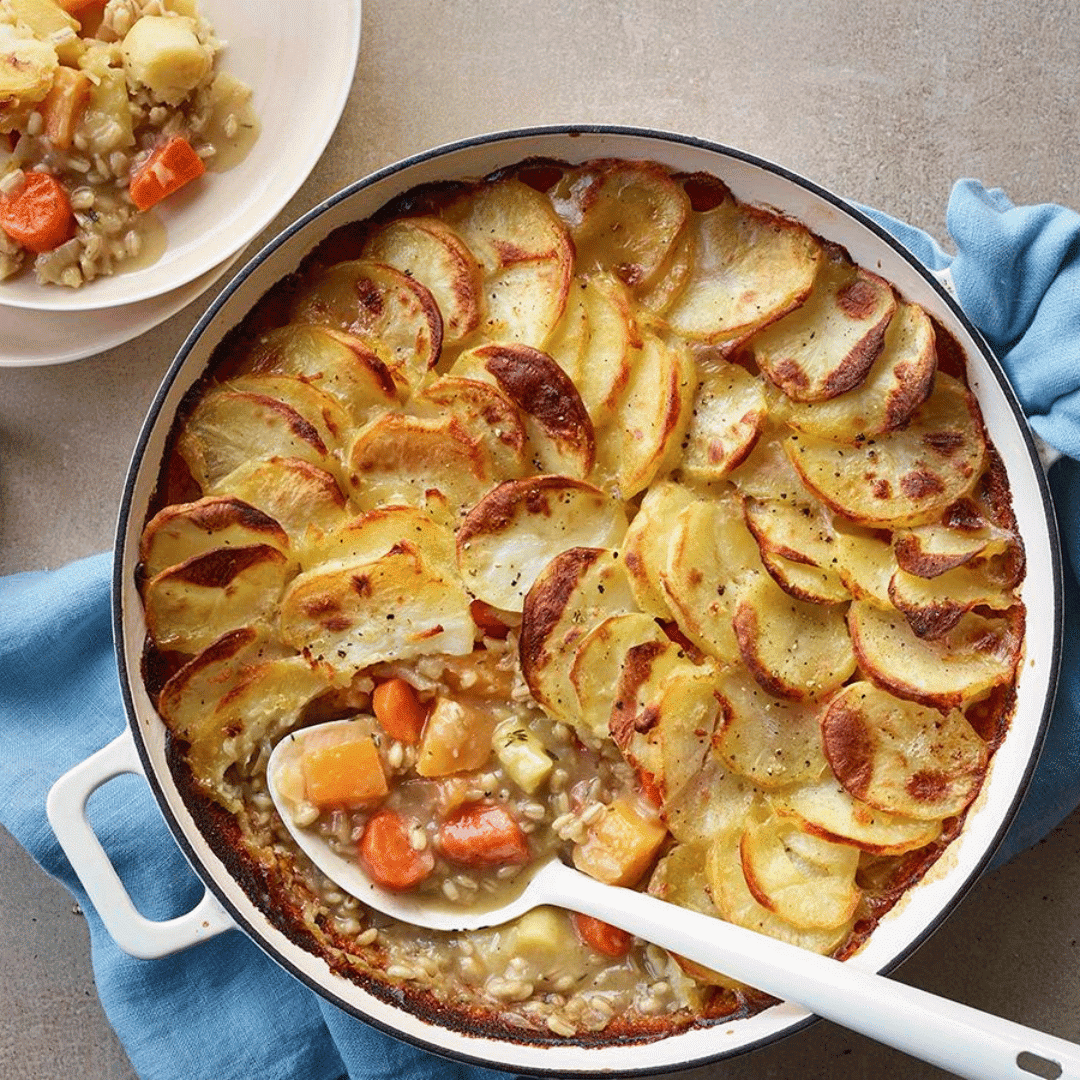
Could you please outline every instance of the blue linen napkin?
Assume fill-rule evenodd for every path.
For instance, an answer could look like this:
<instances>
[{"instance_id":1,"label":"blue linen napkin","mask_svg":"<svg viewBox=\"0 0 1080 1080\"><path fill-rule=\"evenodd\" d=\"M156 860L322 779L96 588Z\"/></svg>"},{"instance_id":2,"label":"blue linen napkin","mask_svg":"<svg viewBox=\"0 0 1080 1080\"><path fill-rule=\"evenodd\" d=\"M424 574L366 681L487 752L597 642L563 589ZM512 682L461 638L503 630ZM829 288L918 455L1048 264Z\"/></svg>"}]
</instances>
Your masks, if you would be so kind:
<instances>
[{"instance_id":1,"label":"blue linen napkin","mask_svg":"<svg viewBox=\"0 0 1080 1080\"><path fill-rule=\"evenodd\" d=\"M108 936L54 838L45 816L45 795L56 779L120 733L124 725L109 618L111 557L103 553L52 572L31 572L0 579L0 821L49 873L68 888L86 911L96 983L106 1013L142 1080L340 1080L421 1080L505 1080L506 1074L443 1060L374 1030L330 1005L281 970L239 931L231 931L169 959L143 962L123 954ZM1080 464L1080 414L1080 216L1057 206L1014 207L1003 194L963 180L953 189L947 222L957 253L951 257L928 235L876 211L866 211L932 268L950 266L962 305L999 355L1037 432L1067 456L1050 470L1061 532L1073 570L1065 576L1068 625L1077 626L1080 597L1074 573L1080 562ZM90 800L90 819L141 912L156 920L178 915L193 906L203 890L172 840L144 783L130 776L109 783ZM998 855L1006 859L1043 837L1080 803L1080 635L1067 633L1060 691L1046 747L1025 802Z\"/></svg>"}]
</instances>

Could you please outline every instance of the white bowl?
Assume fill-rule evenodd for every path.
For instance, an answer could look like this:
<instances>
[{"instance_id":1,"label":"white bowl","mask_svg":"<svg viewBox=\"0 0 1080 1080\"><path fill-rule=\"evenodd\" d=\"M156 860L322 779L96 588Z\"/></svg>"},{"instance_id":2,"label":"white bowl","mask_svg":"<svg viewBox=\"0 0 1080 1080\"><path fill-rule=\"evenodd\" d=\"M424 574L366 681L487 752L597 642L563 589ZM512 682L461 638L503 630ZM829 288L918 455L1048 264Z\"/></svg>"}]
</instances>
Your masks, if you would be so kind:
<instances>
[{"instance_id":1,"label":"white bowl","mask_svg":"<svg viewBox=\"0 0 1080 1080\"><path fill-rule=\"evenodd\" d=\"M167 231L167 248L160 259L146 268L97 279L78 289L39 285L32 271L0 284L0 306L58 312L96 310L144 301L178 289L201 277L240 251L274 219L308 176L324 150L340 118L354 78L360 39L361 0L320 0L315 4L296 0L200 0L200 9L225 44L219 66L249 84L262 130L245 160L226 172L208 172L197 191L166 201L155 208Z\"/></svg>"}]
</instances>

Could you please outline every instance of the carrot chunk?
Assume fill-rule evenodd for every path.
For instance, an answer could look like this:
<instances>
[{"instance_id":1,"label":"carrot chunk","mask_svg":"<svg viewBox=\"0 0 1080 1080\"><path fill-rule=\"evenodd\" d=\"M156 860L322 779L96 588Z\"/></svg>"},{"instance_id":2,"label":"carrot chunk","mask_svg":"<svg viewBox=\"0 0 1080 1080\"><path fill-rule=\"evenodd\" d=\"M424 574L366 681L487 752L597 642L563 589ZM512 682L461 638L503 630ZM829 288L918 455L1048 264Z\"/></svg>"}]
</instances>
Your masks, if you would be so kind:
<instances>
[{"instance_id":1,"label":"carrot chunk","mask_svg":"<svg viewBox=\"0 0 1080 1080\"><path fill-rule=\"evenodd\" d=\"M370 818L366 825L359 844L359 855L361 863L375 882L389 889L404 890L414 887L425 879L434 869L434 856L429 847L418 851L410 841L410 822L400 814L390 809L382 809Z\"/></svg>"},{"instance_id":2,"label":"carrot chunk","mask_svg":"<svg viewBox=\"0 0 1080 1080\"><path fill-rule=\"evenodd\" d=\"M69 14L73 14L92 6L104 6L105 0L57 0L58 5Z\"/></svg>"},{"instance_id":3,"label":"carrot chunk","mask_svg":"<svg viewBox=\"0 0 1080 1080\"><path fill-rule=\"evenodd\" d=\"M357 807L366 805L383 797L388 793L388 786L377 749L369 736L365 738L313 747L302 754L301 763L307 800L318 807Z\"/></svg>"},{"instance_id":4,"label":"carrot chunk","mask_svg":"<svg viewBox=\"0 0 1080 1080\"><path fill-rule=\"evenodd\" d=\"M73 236L75 220L68 195L55 177L43 172L29 172L21 189L0 198L0 226L9 237L23 247L36 253L50 251Z\"/></svg>"},{"instance_id":5,"label":"carrot chunk","mask_svg":"<svg viewBox=\"0 0 1080 1080\"><path fill-rule=\"evenodd\" d=\"M474 599L470 605L470 613L475 624L486 636L496 639L505 639L510 629L500 618L495 608L480 599Z\"/></svg>"},{"instance_id":6,"label":"carrot chunk","mask_svg":"<svg viewBox=\"0 0 1080 1080\"><path fill-rule=\"evenodd\" d=\"M89 100L92 85L89 76L84 72L62 66L57 69L51 88L39 107L43 117L46 136L55 148L65 150L70 148L78 122Z\"/></svg>"},{"instance_id":7,"label":"carrot chunk","mask_svg":"<svg viewBox=\"0 0 1080 1080\"><path fill-rule=\"evenodd\" d=\"M603 955L614 958L621 958L627 955L632 943L632 934L599 919L578 913L572 913L571 918L575 931L582 942L595 951Z\"/></svg>"},{"instance_id":8,"label":"carrot chunk","mask_svg":"<svg viewBox=\"0 0 1080 1080\"><path fill-rule=\"evenodd\" d=\"M403 743L413 745L419 742L426 717L426 710L413 687L404 679L392 678L376 686L372 698L373 711L382 728L393 738Z\"/></svg>"},{"instance_id":9,"label":"carrot chunk","mask_svg":"<svg viewBox=\"0 0 1080 1080\"><path fill-rule=\"evenodd\" d=\"M204 173L206 168L202 159L183 136L175 136L151 153L150 157L130 179L129 190L132 200L140 211L145 211Z\"/></svg>"},{"instance_id":10,"label":"carrot chunk","mask_svg":"<svg viewBox=\"0 0 1080 1080\"><path fill-rule=\"evenodd\" d=\"M455 862L475 868L504 865L519 865L528 862L530 855L528 840L516 821L503 806L492 804L486 805L472 804L458 810L442 825L439 835L439 846L444 855Z\"/></svg>"}]
</instances>

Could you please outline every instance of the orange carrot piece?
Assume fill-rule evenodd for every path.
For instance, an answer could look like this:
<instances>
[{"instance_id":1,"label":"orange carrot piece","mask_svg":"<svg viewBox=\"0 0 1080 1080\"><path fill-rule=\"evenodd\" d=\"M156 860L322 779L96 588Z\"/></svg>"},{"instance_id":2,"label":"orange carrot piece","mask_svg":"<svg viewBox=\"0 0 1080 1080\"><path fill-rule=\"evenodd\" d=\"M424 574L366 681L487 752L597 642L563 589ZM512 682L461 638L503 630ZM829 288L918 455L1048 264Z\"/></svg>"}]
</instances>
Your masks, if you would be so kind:
<instances>
[{"instance_id":1,"label":"orange carrot piece","mask_svg":"<svg viewBox=\"0 0 1080 1080\"><path fill-rule=\"evenodd\" d=\"M359 844L360 861L372 879L384 887L397 890L406 890L422 882L434 869L434 856L429 847L418 851L410 841L410 824L403 816L390 809L382 809L370 818L366 825Z\"/></svg>"},{"instance_id":2,"label":"orange carrot piece","mask_svg":"<svg viewBox=\"0 0 1080 1080\"><path fill-rule=\"evenodd\" d=\"M56 0L60 7L69 14L73 14L92 6L104 6L105 0Z\"/></svg>"},{"instance_id":3,"label":"orange carrot piece","mask_svg":"<svg viewBox=\"0 0 1080 1080\"><path fill-rule=\"evenodd\" d=\"M632 934L599 919L578 913L572 913L571 918L575 931L582 942L595 951L611 958L621 958L627 956L632 943Z\"/></svg>"},{"instance_id":4,"label":"orange carrot piece","mask_svg":"<svg viewBox=\"0 0 1080 1080\"><path fill-rule=\"evenodd\" d=\"M509 627L501 620L493 607L482 600L476 599L471 602L470 607L471 616L477 627L483 631L486 636L497 639L504 639L509 631Z\"/></svg>"},{"instance_id":5,"label":"orange carrot piece","mask_svg":"<svg viewBox=\"0 0 1080 1080\"><path fill-rule=\"evenodd\" d=\"M319 807L361 807L385 797L388 792L387 782L377 748L370 737L315 747L302 754L301 763L307 801Z\"/></svg>"},{"instance_id":6,"label":"orange carrot piece","mask_svg":"<svg viewBox=\"0 0 1080 1080\"><path fill-rule=\"evenodd\" d=\"M65 150L70 148L76 126L88 102L91 90L91 80L85 72L62 66L56 70L52 86L39 107L44 121L45 135L56 149Z\"/></svg>"},{"instance_id":7,"label":"orange carrot piece","mask_svg":"<svg viewBox=\"0 0 1080 1080\"><path fill-rule=\"evenodd\" d=\"M385 731L393 738L403 743L413 745L419 742L428 711L420 701L416 691L405 679L393 678L377 685L373 693L372 705L375 716Z\"/></svg>"},{"instance_id":8,"label":"orange carrot piece","mask_svg":"<svg viewBox=\"0 0 1080 1080\"><path fill-rule=\"evenodd\" d=\"M496 804L471 804L458 810L442 825L439 835L439 846L444 855L455 862L476 868L527 863L530 857L529 841L517 822L505 808Z\"/></svg>"},{"instance_id":9,"label":"orange carrot piece","mask_svg":"<svg viewBox=\"0 0 1080 1080\"><path fill-rule=\"evenodd\" d=\"M55 177L43 172L29 172L21 188L12 194L0 197L0 227L15 242L35 253L50 251L69 239L74 233L75 220L68 195Z\"/></svg>"},{"instance_id":10,"label":"orange carrot piece","mask_svg":"<svg viewBox=\"0 0 1080 1080\"><path fill-rule=\"evenodd\" d=\"M206 168L202 159L183 136L175 136L151 153L147 160L131 178L129 185L129 193L138 210L145 211L204 173Z\"/></svg>"}]
</instances>

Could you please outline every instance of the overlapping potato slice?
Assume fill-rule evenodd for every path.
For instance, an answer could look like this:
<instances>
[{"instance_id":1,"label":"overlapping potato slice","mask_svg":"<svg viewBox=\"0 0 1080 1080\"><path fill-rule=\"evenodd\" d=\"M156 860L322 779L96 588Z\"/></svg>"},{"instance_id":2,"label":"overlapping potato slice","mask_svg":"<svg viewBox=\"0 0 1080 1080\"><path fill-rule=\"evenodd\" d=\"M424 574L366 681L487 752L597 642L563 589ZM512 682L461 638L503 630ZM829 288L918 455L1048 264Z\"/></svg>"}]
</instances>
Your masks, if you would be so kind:
<instances>
[{"instance_id":1,"label":"overlapping potato slice","mask_svg":"<svg viewBox=\"0 0 1080 1080\"><path fill-rule=\"evenodd\" d=\"M385 660L401 660L434 653L462 655L473 650L474 628L469 607L470 599L459 578L444 567L435 565L409 541L401 541L382 556L363 563L336 563L300 574L290 585L280 603L280 633L283 641L302 652L313 662L340 672L354 671Z\"/></svg>"},{"instance_id":2,"label":"overlapping potato slice","mask_svg":"<svg viewBox=\"0 0 1080 1080\"><path fill-rule=\"evenodd\" d=\"M402 385L394 378L391 370L368 341L334 328L300 323L290 323L258 335L244 358L244 370L256 375L276 374L300 377L336 399L346 410L354 423L364 423L380 411L400 405Z\"/></svg>"},{"instance_id":3,"label":"overlapping potato slice","mask_svg":"<svg viewBox=\"0 0 1080 1080\"><path fill-rule=\"evenodd\" d=\"M237 498L226 496L211 496L189 503L167 505L152 518L144 528L140 542L140 561L145 577L150 578L169 567L218 548L266 544L288 554L290 547L288 535L274 519L255 507Z\"/></svg>"},{"instance_id":4,"label":"overlapping potato slice","mask_svg":"<svg viewBox=\"0 0 1080 1080\"><path fill-rule=\"evenodd\" d=\"M424 285L432 295L441 313L444 345L456 345L476 329L480 321L482 280L480 268L468 246L448 224L435 216L424 215L394 220L381 227L365 242L362 253L367 258L390 265Z\"/></svg>"},{"instance_id":5,"label":"overlapping potato slice","mask_svg":"<svg viewBox=\"0 0 1080 1080\"><path fill-rule=\"evenodd\" d=\"M489 488L495 477L493 464L485 445L472 438L461 422L451 415L431 419L387 412L357 432L349 448L346 462L348 482L353 501L361 511L395 503L404 503L421 507L444 520L455 521L480 499Z\"/></svg>"},{"instance_id":6,"label":"overlapping potato slice","mask_svg":"<svg viewBox=\"0 0 1080 1080\"><path fill-rule=\"evenodd\" d=\"M710 482L722 480L748 457L764 427L768 411L765 389L761 381L736 363L720 363L709 365L698 364L700 381L694 398L680 466L682 475L692 480Z\"/></svg>"},{"instance_id":7,"label":"overlapping potato slice","mask_svg":"<svg viewBox=\"0 0 1080 1080\"><path fill-rule=\"evenodd\" d=\"M898 854L923 847L937 839L941 831L941 821L918 819L875 808L855 798L833 777L818 782L800 785L767 794L767 800L774 813L795 821L802 830L835 843L846 844L876 855Z\"/></svg>"},{"instance_id":8,"label":"overlapping potato slice","mask_svg":"<svg viewBox=\"0 0 1080 1080\"><path fill-rule=\"evenodd\" d=\"M680 293L664 316L672 330L695 341L722 342L744 336L787 313L803 302L811 290L821 255L821 246L803 225L728 198L710 210L692 214L687 226L694 242L694 265Z\"/></svg>"},{"instance_id":9,"label":"overlapping potato slice","mask_svg":"<svg viewBox=\"0 0 1080 1080\"><path fill-rule=\"evenodd\" d=\"M1004 612L1016 602L1011 587L1013 582L1007 566L1000 568L993 560L981 560L976 564L962 565L929 579L898 569L890 581L889 596L894 606L904 614L915 633L922 638L939 638L955 625L965 613L979 607Z\"/></svg>"},{"instance_id":10,"label":"overlapping potato slice","mask_svg":"<svg viewBox=\"0 0 1080 1080\"><path fill-rule=\"evenodd\" d=\"M716 686L716 695L721 708L720 720L712 740L714 749L728 768L764 790L772 790L799 782L816 781L828 775L829 766L824 753L819 722L821 702L796 702L776 698L768 694L742 668L734 668L722 675Z\"/></svg>"},{"instance_id":11,"label":"overlapping potato slice","mask_svg":"<svg viewBox=\"0 0 1080 1080\"><path fill-rule=\"evenodd\" d=\"M1015 531L1001 527L988 518L973 500L965 498L947 508L940 521L896 532L893 537L893 546L898 566L907 572L925 578L933 578L973 560L1002 554L1018 546Z\"/></svg>"},{"instance_id":12,"label":"overlapping potato slice","mask_svg":"<svg viewBox=\"0 0 1080 1080\"><path fill-rule=\"evenodd\" d=\"M868 601L880 607L890 608L892 604L889 594L889 587L897 566L888 534L855 526L842 520L834 520L834 531L839 552L837 571L846 588L853 598Z\"/></svg>"},{"instance_id":13,"label":"overlapping potato slice","mask_svg":"<svg viewBox=\"0 0 1080 1080\"><path fill-rule=\"evenodd\" d=\"M677 464L685 431L690 420L691 406L697 383L696 370L689 352L685 347L666 342L652 332L645 332L627 383L617 401L613 419L597 435L597 472L603 483L625 500L639 493L655 479L664 475Z\"/></svg>"},{"instance_id":14,"label":"overlapping potato slice","mask_svg":"<svg viewBox=\"0 0 1080 1080\"><path fill-rule=\"evenodd\" d=\"M684 662L675 666L662 683L659 695L654 704L659 714L657 723L661 752L661 770L659 788L664 802L676 799L682 791L692 788L703 768L710 751L714 734L720 720L721 708L716 693L717 669L710 661L699 664Z\"/></svg>"},{"instance_id":15,"label":"overlapping potato slice","mask_svg":"<svg viewBox=\"0 0 1080 1080\"><path fill-rule=\"evenodd\" d=\"M770 404L777 415L797 430L829 441L853 444L900 427L930 393L937 362L933 322L920 306L902 302L898 306L886 330L882 349L863 381L856 387L827 400L809 402L795 401L785 395L776 395Z\"/></svg>"},{"instance_id":16,"label":"overlapping potato slice","mask_svg":"<svg viewBox=\"0 0 1080 1080\"><path fill-rule=\"evenodd\" d=\"M525 422L535 469L584 479L591 471L597 451L594 427L577 389L570 377L546 353L525 344L491 343L479 346L461 355L452 368L452 375L493 383L520 410Z\"/></svg>"},{"instance_id":17,"label":"overlapping potato slice","mask_svg":"<svg viewBox=\"0 0 1080 1080\"><path fill-rule=\"evenodd\" d=\"M658 268L653 281L647 288L635 290L635 296L642 309L661 319L684 288L692 270L696 253L695 238L689 228L684 228L662 264Z\"/></svg>"},{"instance_id":18,"label":"overlapping potato slice","mask_svg":"<svg viewBox=\"0 0 1080 1080\"><path fill-rule=\"evenodd\" d=\"M285 530L293 544L299 544L309 527L325 531L344 517L346 501L336 480L330 473L302 459L283 457L272 457L244 462L208 488L208 494L228 494L241 499L272 517Z\"/></svg>"},{"instance_id":19,"label":"overlapping potato slice","mask_svg":"<svg viewBox=\"0 0 1080 1080\"><path fill-rule=\"evenodd\" d=\"M476 185L441 210L441 217L453 228L474 255L481 269L483 308L477 334L489 341L519 342L541 348L563 314L574 265L574 249L568 233L546 197L517 179L509 178Z\"/></svg>"},{"instance_id":20,"label":"overlapping potato slice","mask_svg":"<svg viewBox=\"0 0 1080 1080\"><path fill-rule=\"evenodd\" d=\"M784 446L806 485L833 509L855 522L872 526L899 527L930 522L973 487L983 466L985 440L978 406L972 394L956 379L939 373L934 391L903 429L878 436L857 447L842 446L804 435L792 435Z\"/></svg>"},{"instance_id":21,"label":"overlapping potato slice","mask_svg":"<svg viewBox=\"0 0 1080 1080\"><path fill-rule=\"evenodd\" d=\"M988 748L959 709L943 713L893 696L865 681L849 685L833 698L822 717L821 727L825 750L836 777L850 794L869 806L919 819L936 820L960 814L976 795L984 778L989 756Z\"/></svg>"},{"instance_id":22,"label":"overlapping potato slice","mask_svg":"<svg viewBox=\"0 0 1080 1080\"><path fill-rule=\"evenodd\" d=\"M768 575L758 575L742 589L732 616L732 623L740 654L749 671L762 687L775 696L798 701L820 698L840 686L855 671L855 659L843 614L833 607L802 601L783 592Z\"/></svg>"},{"instance_id":23,"label":"overlapping potato slice","mask_svg":"<svg viewBox=\"0 0 1080 1080\"><path fill-rule=\"evenodd\" d=\"M628 528L623 504L592 485L565 476L540 476L504 482L489 492L470 511L457 533L458 565L468 588L478 598L505 611L521 611L527 594L545 566L559 553L575 547L618 548Z\"/></svg>"},{"instance_id":24,"label":"overlapping potato slice","mask_svg":"<svg viewBox=\"0 0 1080 1080\"><path fill-rule=\"evenodd\" d=\"M295 571L295 564L278 549L265 543L241 547L218 547L163 570L148 581L143 594L148 631L159 650L197 654L222 635L239 627L266 622L274 612L287 582Z\"/></svg>"},{"instance_id":25,"label":"overlapping potato slice","mask_svg":"<svg viewBox=\"0 0 1080 1080\"><path fill-rule=\"evenodd\" d=\"M667 794L662 805L662 815L672 836L680 842L697 846L708 846L716 837L741 828L747 814L757 795L756 788L744 778L727 770L715 755L706 755L702 767L687 784Z\"/></svg>"},{"instance_id":26,"label":"overlapping potato slice","mask_svg":"<svg viewBox=\"0 0 1080 1080\"><path fill-rule=\"evenodd\" d=\"M811 291L802 306L755 334L750 346L759 369L791 399L802 402L823 402L860 385L881 351L887 327L897 306L895 295L886 281L854 265L842 250L826 245Z\"/></svg>"},{"instance_id":27,"label":"overlapping potato slice","mask_svg":"<svg viewBox=\"0 0 1080 1080\"><path fill-rule=\"evenodd\" d=\"M803 601L816 604L838 604L850 598L850 593L838 572L832 568L820 567L794 560L770 551L764 551L762 555L762 562L775 582L789 595Z\"/></svg>"},{"instance_id":28,"label":"overlapping potato slice","mask_svg":"<svg viewBox=\"0 0 1080 1080\"><path fill-rule=\"evenodd\" d=\"M953 627L937 639L918 638L902 613L858 601L849 607L848 624L859 667L873 683L897 696L939 709L961 707L991 688L1008 683L1014 676L1022 642L1023 612L1018 604L1000 617L990 618L974 612L965 613Z\"/></svg>"},{"instance_id":29,"label":"overlapping potato slice","mask_svg":"<svg viewBox=\"0 0 1080 1080\"><path fill-rule=\"evenodd\" d=\"M326 268L296 294L290 309L291 321L327 326L379 342L380 353L396 377L412 388L419 385L428 369L436 364L441 353L443 333L441 312L431 293L423 284L394 267L369 259L356 259L334 264Z\"/></svg>"},{"instance_id":30,"label":"overlapping potato slice","mask_svg":"<svg viewBox=\"0 0 1080 1080\"><path fill-rule=\"evenodd\" d=\"M582 356L589 343L590 333L589 318L584 299L585 280L575 277L570 284L563 314L545 342L544 349L547 353L577 385L576 378L580 372Z\"/></svg>"},{"instance_id":31,"label":"overlapping potato slice","mask_svg":"<svg viewBox=\"0 0 1080 1080\"><path fill-rule=\"evenodd\" d=\"M568 226L576 250L578 271L612 271L631 288L644 289L653 284L685 225L690 212L690 202L683 188L662 168L651 162L612 160L593 161L580 168L568 171L551 195L554 206Z\"/></svg>"},{"instance_id":32,"label":"overlapping potato slice","mask_svg":"<svg viewBox=\"0 0 1080 1080\"><path fill-rule=\"evenodd\" d=\"M665 620L673 617L662 578L667 566L670 524L676 515L694 500L693 494L683 485L670 481L660 481L650 486L642 499L639 509L630 524L623 543L622 552L632 589L639 608L650 615Z\"/></svg>"},{"instance_id":33,"label":"overlapping potato slice","mask_svg":"<svg viewBox=\"0 0 1080 1080\"><path fill-rule=\"evenodd\" d=\"M284 403L292 408L315 428L321 441L335 453L351 429L352 423L348 412L332 394L325 392L313 383L296 376L270 373L242 375L230 380L228 385L233 391L271 398Z\"/></svg>"},{"instance_id":34,"label":"overlapping potato slice","mask_svg":"<svg viewBox=\"0 0 1080 1080\"><path fill-rule=\"evenodd\" d=\"M808 494L806 486L793 465L785 449L785 442L789 434L787 429L779 427L768 421L761 432L748 457L732 470L728 479L742 495L765 500L784 500L794 497L805 500Z\"/></svg>"}]
</instances>

